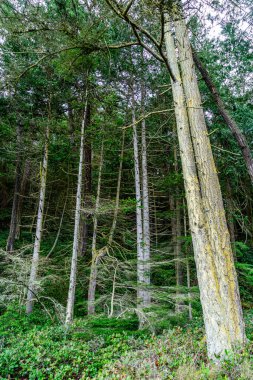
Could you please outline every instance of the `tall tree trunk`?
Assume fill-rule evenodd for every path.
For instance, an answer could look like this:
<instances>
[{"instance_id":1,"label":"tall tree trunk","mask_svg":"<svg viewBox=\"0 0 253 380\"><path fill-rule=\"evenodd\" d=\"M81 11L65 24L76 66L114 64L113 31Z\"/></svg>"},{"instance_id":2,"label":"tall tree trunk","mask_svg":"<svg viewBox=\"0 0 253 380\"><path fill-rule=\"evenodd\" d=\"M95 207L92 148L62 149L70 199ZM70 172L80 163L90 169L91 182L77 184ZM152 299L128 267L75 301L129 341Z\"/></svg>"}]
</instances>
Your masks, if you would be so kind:
<instances>
[{"instance_id":1,"label":"tall tree trunk","mask_svg":"<svg viewBox=\"0 0 253 380\"><path fill-rule=\"evenodd\" d=\"M183 303L178 299L180 296L180 287L183 286L183 277L182 254L182 246L181 237L182 233L181 220L180 201L178 197L179 195L179 189L177 186L176 190L177 196L176 194L175 211L175 248L174 248L176 263L175 267L176 273L176 277L177 297L178 295L176 302L176 313L183 311ZM177 151L177 147L175 144L174 149L174 158L175 170L175 174L178 174L178 162Z\"/></svg>"},{"instance_id":2,"label":"tall tree trunk","mask_svg":"<svg viewBox=\"0 0 253 380\"><path fill-rule=\"evenodd\" d=\"M37 220L34 245L32 261L28 289L27 296L26 309L26 313L29 314L32 312L33 308L34 298L36 287L37 274L39 262L39 258L41 241L43 225L43 217L45 201L46 183L48 163L48 158L49 136L49 126L47 126L46 131L46 137L45 144L43 161L41 169L41 175L40 190L38 211L37 216Z\"/></svg>"},{"instance_id":3,"label":"tall tree trunk","mask_svg":"<svg viewBox=\"0 0 253 380\"><path fill-rule=\"evenodd\" d=\"M165 13L165 38L168 61L177 81L171 81L177 124L177 129L184 179L188 210L194 250L199 285L207 338L208 353L210 357L223 353L225 349L231 349L235 342L245 342L244 326L236 276L226 224L218 179L213 159L207 132L204 128L203 119L199 112L202 108L200 102L196 102L199 92L193 66L186 58L185 54L191 54L189 40L185 41L187 34L181 19L175 22L177 39L179 40L179 50L182 75L181 79L168 13ZM202 126L196 134L196 127L198 123ZM185 104L185 94L187 99L188 113ZM218 211L220 220L216 220ZM195 158L198 166L196 167Z\"/></svg>"},{"instance_id":4,"label":"tall tree trunk","mask_svg":"<svg viewBox=\"0 0 253 380\"><path fill-rule=\"evenodd\" d=\"M68 198L68 194L69 186L66 193L66 195L65 200L63 208L59 225L56 237L52 247L51 248L49 252L46 257L47 258L49 258L53 252L58 242L58 241L60 234L63 221L66 207Z\"/></svg>"},{"instance_id":5,"label":"tall tree trunk","mask_svg":"<svg viewBox=\"0 0 253 380\"><path fill-rule=\"evenodd\" d=\"M148 175L147 156L146 130L146 123L144 118L142 122L141 144L142 150L141 149L142 157L142 190L143 212L143 259L144 281L146 288L147 289L143 289L143 307L148 307L151 302L151 297L149 289L147 288L150 284L150 223L149 200ZM145 101L144 87L142 84L142 112L144 115L145 109L144 105Z\"/></svg>"},{"instance_id":6,"label":"tall tree trunk","mask_svg":"<svg viewBox=\"0 0 253 380\"><path fill-rule=\"evenodd\" d=\"M178 296L176 302L176 313L182 312L184 308L183 306L183 302L178 299L180 296L180 289L183 285L183 275L182 256L182 252L181 233L182 235L181 221L180 202L178 198L176 200L175 210L176 214L176 238L175 253L176 263L175 267L176 271L176 276L177 296Z\"/></svg>"},{"instance_id":7,"label":"tall tree trunk","mask_svg":"<svg viewBox=\"0 0 253 380\"><path fill-rule=\"evenodd\" d=\"M21 222L23 207L23 201L26 193L27 185L27 184L29 180L31 168L31 164L30 160L27 159L25 162L22 179L21 185L20 194L18 201L17 220L16 232L15 239L19 239L20 237L21 226Z\"/></svg>"},{"instance_id":8,"label":"tall tree trunk","mask_svg":"<svg viewBox=\"0 0 253 380\"><path fill-rule=\"evenodd\" d=\"M143 250L143 231L142 210L141 189L140 168L139 161L138 140L136 124L135 109L135 102L134 93L132 90L132 112L133 134L134 162L135 182L136 204L136 216L137 238L137 306L140 310L144 305L144 291L143 286L145 286L145 279L143 261L144 263ZM140 323L141 324L143 323L142 319L139 315Z\"/></svg>"},{"instance_id":9,"label":"tall tree trunk","mask_svg":"<svg viewBox=\"0 0 253 380\"><path fill-rule=\"evenodd\" d=\"M90 104L87 105L87 114L85 126L85 136L86 136L84 144L84 173L83 198L83 202L86 207L92 206L91 205L92 179L92 155L91 142L88 136L87 129L90 124L90 116L91 112ZM91 217L90 214L85 212L85 209L82 214L80 230L80 248L79 252L81 256L84 256L86 252L88 243L89 229L91 221Z\"/></svg>"},{"instance_id":10,"label":"tall tree trunk","mask_svg":"<svg viewBox=\"0 0 253 380\"><path fill-rule=\"evenodd\" d=\"M247 169L249 176L253 185L253 159L250 148L247 142L246 138L243 133L239 128L236 123L229 114L222 99L207 70L201 62L195 51L193 51L193 57L194 61L204 80L207 86L210 91L219 111L225 122L235 138L241 150Z\"/></svg>"},{"instance_id":11,"label":"tall tree trunk","mask_svg":"<svg viewBox=\"0 0 253 380\"><path fill-rule=\"evenodd\" d=\"M98 271L97 267L99 259L97 250L96 249L97 231L98 217L98 213L100 205L101 182L104 157L104 142L102 141L101 151L100 156L100 162L99 167L98 180L96 200L94 215L93 233L92 244L92 259L90 275L89 283L88 296L88 315L93 315L95 312L95 298L97 279L97 275Z\"/></svg>"},{"instance_id":12,"label":"tall tree trunk","mask_svg":"<svg viewBox=\"0 0 253 380\"><path fill-rule=\"evenodd\" d=\"M20 123L18 123L16 129L17 133L17 150L16 169L15 182L13 199L12 210L10 226L8 240L7 239L6 251L11 253L14 249L14 245L17 229L18 209L18 205L20 196L21 184L21 171L22 165L21 160L21 156L20 149L21 151L22 131L22 127Z\"/></svg>"},{"instance_id":13,"label":"tall tree trunk","mask_svg":"<svg viewBox=\"0 0 253 380\"><path fill-rule=\"evenodd\" d=\"M79 165L77 186L76 201L75 216L74 235L72 255L71 268L69 288L68 295L66 313L66 317L65 324L68 325L72 323L73 319L76 283L77 267L78 252L79 242L80 216L81 209L82 181L83 165L84 131L85 123L87 108L87 99L83 118L81 128L80 146Z\"/></svg>"},{"instance_id":14,"label":"tall tree trunk","mask_svg":"<svg viewBox=\"0 0 253 380\"><path fill-rule=\"evenodd\" d=\"M125 134L125 130L123 130L122 141L120 157L120 162L118 175L117 186L115 204L113 220L111 228L109 235L108 244L110 246L112 244L113 238L116 228L118 214L119 210L120 192L121 184L122 172L123 160L124 154Z\"/></svg>"},{"instance_id":15,"label":"tall tree trunk","mask_svg":"<svg viewBox=\"0 0 253 380\"><path fill-rule=\"evenodd\" d=\"M191 288L191 281L190 262L190 258L188 253L187 252L187 247L185 256L186 262L187 284L188 292L188 311L189 319L192 320L192 313L191 294L190 290ZM187 216L186 211L185 202L183 199L183 204L184 228L184 233L185 239L187 236L187 230L188 232L187 225Z\"/></svg>"}]
</instances>

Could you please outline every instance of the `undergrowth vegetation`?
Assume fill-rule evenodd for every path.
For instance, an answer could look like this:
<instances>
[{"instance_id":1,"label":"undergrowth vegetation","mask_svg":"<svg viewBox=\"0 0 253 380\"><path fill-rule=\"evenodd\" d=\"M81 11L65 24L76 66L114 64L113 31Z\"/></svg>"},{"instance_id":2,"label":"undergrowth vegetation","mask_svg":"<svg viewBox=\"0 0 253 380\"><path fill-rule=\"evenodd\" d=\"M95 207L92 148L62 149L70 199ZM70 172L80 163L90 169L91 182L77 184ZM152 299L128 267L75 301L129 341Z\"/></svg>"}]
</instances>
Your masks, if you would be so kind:
<instances>
[{"instance_id":1,"label":"undergrowth vegetation","mask_svg":"<svg viewBox=\"0 0 253 380\"><path fill-rule=\"evenodd\" d=\"M147 330L138 330L138 320L132 316L124 319L107 318L100 316L95 318L77 319L72 327L68 330L60 323L52 321L39 310L32 315L28 317L14 305L0 317L0 337L1 341L0 366L0 379L24 379L35 380L52 379L56 380L71 379L123 379L127 380L144 379L176 379L180 380L197 379L212 379L251 380L253 376L253 363L251 357L253 350L252 337L253 339L252 313L247 313L246 319L249 341L245 351L238 350L233 354L228 351L218 366L207 359L205 336L201 319L196 317L190 324L182 319L181 326L173 327L174 322L165 332L152 333Z\"/></svg>"}]
</instances>

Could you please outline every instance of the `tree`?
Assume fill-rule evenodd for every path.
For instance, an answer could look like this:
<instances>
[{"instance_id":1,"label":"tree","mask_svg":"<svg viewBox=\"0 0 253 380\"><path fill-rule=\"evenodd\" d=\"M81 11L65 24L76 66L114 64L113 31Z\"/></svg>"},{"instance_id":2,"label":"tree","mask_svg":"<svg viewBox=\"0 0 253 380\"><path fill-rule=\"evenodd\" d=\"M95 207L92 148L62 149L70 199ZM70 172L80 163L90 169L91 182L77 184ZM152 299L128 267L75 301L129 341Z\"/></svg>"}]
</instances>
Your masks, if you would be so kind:
<instances>
[{"instance_id":1,"label":"tree","mask_svg":"<svg viewBox=\"0 0 253 380\"><path fill-rule=\"evenodd\" d=\"M81 205L82 187L83 160L84 144L84 130L86 121L87 113L87 89L86 91L85 109L84 112L81 127L80 140L80 144L79 165L77 183L76 201L75 214L75 221L74 230L73 245L71 267L68 296L67 302L66 317L65 323L68 325L72 323L73 319L74 308L75 294L76 283L77 269L78 251L79 245L78 241L79 237L80 223Z\"/></svg>"},{"instance_id":2,"label":"tree","mask_svg":"<svg viewBox=\"0 0 253 380\"><path fill-rule=\"evenodd\" d=\"M176 56L174 43L172 40L168 14L165 14L166 20L165 30L166 46L168 58L176 73L178 84L176 89L176 83L171 84L175 94L174 99L176 108L183 107L177 111L180 113L184 107L185 120L181 121L178 116L177 124L179 141L181 145L179 129L188 124L188 149L192 151L187 153L192 157L190 162L195 169L196 174L190 179L186 173L183 165L185 183L190 180L189 188L185 188L188 195L188 209L192 234L197 223L199 227L197 232L198 236L193 236L193 241L203 310L207 337L208 350L210 357L223 353L225 349L232 349L233 345L239 342L243 344L245 339L244 325L237 281L233 260L233 255L230 243L221 193L205 122L193 61L190 44L184 21L181 15L178 13L173 15L176 36L178 43L180 68L182 73L182 82L176 60L172 61L171 55ZM191 210L190 204L193 200L190 188L194 189L193 185L199 187L194 190L198 196L198 210ZM194 221L195 216L191 212L199 213L200 221ZM179 148L185 150L185 144ZM206 274L207 272L209 279L207 283ZM203 246L197 246L202 241ZM184 95L186 102L184 106L184 102ZM205 236L200 237L203 232ZM183 153L181 157L183 162ZM195 158L197 166L195 167Z\"/></svg>"},{"instance_id":3,"label":"tree","mask_svg":"<svg viewBox=\"0 0 253 380\"><path fill-rule=\"evenodd\" d=\"M42 235L44 207L45 203L46 185L48 165L48 160L49 138L49 127L47 124L46 130L45 143L43 160L41 168L40 179L40 186L39 201L36 227L35 238L32 261L31 266L30 277L28 286L26 308L26 313L29 314L33 311L33 306L34 300L36 296L36 284L39 261L40 248Z\"/></svg>"}]
</instances>

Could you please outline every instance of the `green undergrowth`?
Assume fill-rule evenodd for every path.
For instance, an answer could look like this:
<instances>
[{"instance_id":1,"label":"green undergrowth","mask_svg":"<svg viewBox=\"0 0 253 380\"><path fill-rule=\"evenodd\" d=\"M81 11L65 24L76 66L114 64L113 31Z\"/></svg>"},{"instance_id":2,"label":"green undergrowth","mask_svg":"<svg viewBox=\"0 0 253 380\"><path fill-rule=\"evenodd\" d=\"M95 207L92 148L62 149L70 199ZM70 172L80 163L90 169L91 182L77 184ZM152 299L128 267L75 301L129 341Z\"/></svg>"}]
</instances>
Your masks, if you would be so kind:
<instances>
[{"instance_id":1,"label":"green undergrowth","mask_svg":"<svg viewBox=\"0 0 253 380\"><path fill-rule=\"evenodd\" d=\"M75 321L72 327L67 330L59 323L51 321L48 317L38 310L28 317L17 308L13 307L0 316L0 379L26 379L31 380L54 379L58 380L85 379L124 379L128 380L143 379L192 379L214 379L249 380L253 379L252 345L253 331L252 321L253 313L247 312L246 321L249 343L244 351L239 350L234 354L228 352L220 365L216 366L207 359L205 338L201 320L197 317L190 323L186 322L179 327L172 327L157 336L145 330L138 330L138 324L136 318L132 316L124 319L108 318L101 316L94 318L80 318Z\"/></svg>"}]
</instances>

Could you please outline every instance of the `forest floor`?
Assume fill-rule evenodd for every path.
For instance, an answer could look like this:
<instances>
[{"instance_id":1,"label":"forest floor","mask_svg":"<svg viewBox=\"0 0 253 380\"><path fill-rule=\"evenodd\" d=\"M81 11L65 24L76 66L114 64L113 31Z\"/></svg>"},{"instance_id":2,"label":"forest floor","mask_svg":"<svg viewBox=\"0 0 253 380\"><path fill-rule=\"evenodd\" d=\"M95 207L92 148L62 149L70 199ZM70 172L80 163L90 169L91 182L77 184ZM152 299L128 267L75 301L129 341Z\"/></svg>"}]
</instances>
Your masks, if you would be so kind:
<instances>
[{"instance_id":1,"label":"forest floor","mask_svg":"<svg viewBox=\"0 0 253 380\"><path fill-rule=\"evenodd\" d=\"M32 316L28 317L16 307L12 307L0 316L0 379L26 379L33 380L52 379L56 380L67 379L123 379L127 380L144 379L176 379L180 380L209 379L253 380L253 333L253 312L247 312L245 316L249 341L245 350L238 350L234 355L229 351L217 367L207 359L205 338L201 318L195 318L191 323L186 322L176 327L172 327L156 335L148 331L138 331L136 321L133 317L128 319L109 319L102 316L94 318L81 318L76 320L74 324L68 331L59 322L53 322L40 311L36 311Z\"/></svg>"}]
</instances>

